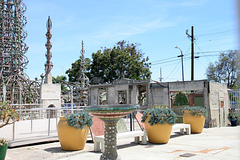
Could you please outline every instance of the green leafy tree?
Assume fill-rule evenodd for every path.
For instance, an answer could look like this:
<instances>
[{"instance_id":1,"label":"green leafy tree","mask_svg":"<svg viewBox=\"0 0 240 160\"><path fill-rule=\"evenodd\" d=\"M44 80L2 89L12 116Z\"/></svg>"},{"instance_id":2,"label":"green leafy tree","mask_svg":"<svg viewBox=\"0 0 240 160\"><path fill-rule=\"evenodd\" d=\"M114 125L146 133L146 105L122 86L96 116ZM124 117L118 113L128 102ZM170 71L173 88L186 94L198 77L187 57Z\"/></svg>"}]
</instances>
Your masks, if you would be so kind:
<instances>
[{"instance_id":1,"label":"green leafy tree","mask_svg":"<svg viewBox=\"0 0 240 160\"><path fill-rule=\"evenodd\" d=\"M210 63L206 71L206 74L209 81L213 81L221 83L227 83L228 88L239 88L240 72L240 66L239 68L240 58L239 51L235 50L231 50L226 53L227 52L220 53L219 60L213 64L214 63Z\"/></svg>"},{"instance_id":2,"label":"green leafy tree","mask_svg":"<svg viewBox=\"0 0 240 160\"><path fill-rule=\"evenodd\" d=\"M77 60L73 63L72 62L72 67L66 71L66 73L68 76L70 82L74 82L78 80L77 79L81 73L81 60L80 58ZM91 70L90 69L90 66L92 61L88 58L83 59L85 60L85 66L87 71ZM89 78L89 72L88 72L86 74Z\"/></svg>"},{"instance_id":3,"label":"green leafy tree","mask_svg":"<svg viewBox=\"0 0 240 160\"><path fill-rule=\"evenodd\" d=\"M61 82L63 82L67 80L67 77L62 75L61 76L53 77L52 76L52 80L54 84L57 83L61 83L61 90L62 94L63 93L69 90L67 88L64 84L64 83Z\"/></svg>"},{"instance_id":4,"label":"green leafy tree","mask_svg":"<svg viewBox=\"0 0 240 160\"><path fill-rule=\"evenodd\" d=\"M135 43L135 44L127 42L123 40L118 42L113 48L104 48L103 50L99 50L95 53L92 54L92 61L85 59L87 72L86 74L90 80L96 77L101 79L103 83L104 82L110 83L115 80L123 78L127 78L141 80L145 80L150 78L151 73L149 68L151 63L146 62L150 59L148 57L144 58L144 53L138 48L140 44ZM80 74L80 59L72 64L72 68L66 71L69 77L69 81L75 81Z\"/></svg>"}]
</instances>

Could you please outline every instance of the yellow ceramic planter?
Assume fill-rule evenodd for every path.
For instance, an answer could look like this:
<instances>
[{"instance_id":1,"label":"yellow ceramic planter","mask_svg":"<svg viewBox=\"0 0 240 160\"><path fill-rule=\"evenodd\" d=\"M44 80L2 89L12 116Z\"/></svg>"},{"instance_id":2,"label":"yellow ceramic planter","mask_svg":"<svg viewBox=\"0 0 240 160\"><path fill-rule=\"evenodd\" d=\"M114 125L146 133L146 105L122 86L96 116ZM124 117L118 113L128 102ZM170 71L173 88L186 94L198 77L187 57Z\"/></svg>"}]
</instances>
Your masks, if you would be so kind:
<instances>
[{"instance_id":1,"label":"yellow ceramic planter","mask_svg":"<svg viewBox=\"0 0 240 160\"><path fill-rule=\"evenodd\" d=\"M183 116L183 123L188 124L192 125L191 126L191 133L201 133L204 127L205 119L205 117L203 116L194 116L189 112L191 111L186 111L185 109Z\"/></svg>"},{"instance_id":2,"label":"yellow ceramic planter","mask_svg":"<svg viewBox=\"0 0 240 160\"><path fill-rule=\"evenodd\" d=\"M88 125L87 127L86 125L84 129L77 129L73 127L70 127L67 122L65 118L64 117L60 117L60 121L58 123L57 128L58 132L58 136L61 146L63 150L82 150L84 147L86 143L88 135L89 129Z\"/></svg>"},{"instance_id":3,"label":"yellow ceramic planter","mask_svg":"<svg viewBox=\"0 0 240 160\"><path fill-rule=\"evenodd\" d=\"M148 121L149 121L149 117L147 117L147 119L145 121L145 128L147 132L147 137L148 135L149 142L154 143L168 143L169 139L171 135L172 127L173 126L167 123L163 124L154 124L152 127Z\"/></svg>"}]
</instances>

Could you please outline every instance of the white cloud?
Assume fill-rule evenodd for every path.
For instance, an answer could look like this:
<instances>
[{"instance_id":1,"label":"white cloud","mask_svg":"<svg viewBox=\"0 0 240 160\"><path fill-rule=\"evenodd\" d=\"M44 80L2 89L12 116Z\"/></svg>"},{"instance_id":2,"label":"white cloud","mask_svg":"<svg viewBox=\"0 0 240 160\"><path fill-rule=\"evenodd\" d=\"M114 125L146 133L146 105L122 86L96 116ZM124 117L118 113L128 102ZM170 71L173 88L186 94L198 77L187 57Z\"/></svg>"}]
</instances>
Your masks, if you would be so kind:
<instances>
[{"instance_id":1,"label":"white cloud","mask_svg":"<svg viewBox=\"0 0 240 160\"><path fill-rule=\"evenodd\" d=\"M131 18L127 20L126 19L124 23L115 22L117 23L111 22L112 23L107 25L111 27L104 28L98 33L92 36L97 39L108 39L112 40L117 38L118 39L127 38L125 37L133 36L141 34L157 29L171 27L175 26L176 24L172 22L165 21L164 19L160 19L148 20L144 21L137 17L135 18Z\"/></svg>"}]
</instances>

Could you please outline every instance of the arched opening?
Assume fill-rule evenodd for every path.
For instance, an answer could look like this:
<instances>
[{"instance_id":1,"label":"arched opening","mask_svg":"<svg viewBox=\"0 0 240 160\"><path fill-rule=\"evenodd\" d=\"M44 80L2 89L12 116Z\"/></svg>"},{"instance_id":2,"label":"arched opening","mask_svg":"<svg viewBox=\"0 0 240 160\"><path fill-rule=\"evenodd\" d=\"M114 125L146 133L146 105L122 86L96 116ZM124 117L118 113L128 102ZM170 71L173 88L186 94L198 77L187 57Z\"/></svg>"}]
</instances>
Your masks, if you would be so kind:
<instances>
[{"instance_id":1,"label":"arched opening","mask_svg":"<svg viewBox=\"0 0 240 160\"><path fill-rule=\"evenodd\" d=\"M56 118L57 114L57 112L56 108L54 104L51 104L47 107L51 109L48 110L47 118Z\"/></svg>"}]
</instances>

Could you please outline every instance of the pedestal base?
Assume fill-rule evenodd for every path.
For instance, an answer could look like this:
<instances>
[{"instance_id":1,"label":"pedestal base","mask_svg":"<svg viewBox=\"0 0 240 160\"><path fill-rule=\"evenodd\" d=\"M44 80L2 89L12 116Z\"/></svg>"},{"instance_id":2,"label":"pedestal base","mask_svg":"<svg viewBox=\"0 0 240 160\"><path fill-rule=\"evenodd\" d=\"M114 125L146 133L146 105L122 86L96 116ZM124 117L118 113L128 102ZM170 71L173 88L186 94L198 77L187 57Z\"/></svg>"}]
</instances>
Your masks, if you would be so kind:
<instances>
[{"instance_id":1,"label":"pedestal base","mask_svg":"<svg viewBox=\"0 0 240 160\"><path fill-rule=\"evenodd\" d=\"M116 125L118 120L123 117L139 108L139 106L134 104L115 104L111 105L107 105L91 106L86 108L86 110L93 114L92 115L96 116L105 122L105 128L104 143L105 141L104 148L104 153L101 155L100 160L116 160L120 159L118 156L117 152L116 139L117 130Z\"/></svg>"},{"instance_id":2,"label":"pedestal base","mask_svg":"<svg viewBox=\"0 0 240 160\"><path fill-rule=\"evenodd\" d=\"M113 120L115 121L104 121L105 123L105 132L104 136L105 146L104 146L105 148L104 153L101 155L100 160L115 160L119 159L118 156L117 151L116 140L117 126L116 128L117 120Z\"/></svg>"}]
</instances>

